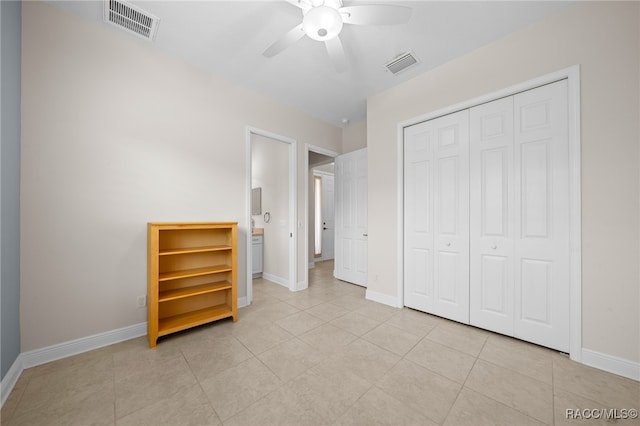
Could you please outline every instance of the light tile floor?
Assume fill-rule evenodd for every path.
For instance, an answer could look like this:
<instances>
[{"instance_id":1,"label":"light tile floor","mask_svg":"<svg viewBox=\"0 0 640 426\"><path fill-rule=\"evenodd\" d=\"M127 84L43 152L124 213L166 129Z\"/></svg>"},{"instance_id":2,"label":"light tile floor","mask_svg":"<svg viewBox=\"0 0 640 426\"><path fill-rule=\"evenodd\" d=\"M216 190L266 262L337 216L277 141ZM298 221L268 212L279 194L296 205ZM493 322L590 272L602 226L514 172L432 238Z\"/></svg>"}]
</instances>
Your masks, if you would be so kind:
<instances>
[{"instance_id":1,"label":"light tile floor","mask_svg":"<svg viewBox=\"0 0 640 426\"><path fill-rule=\"evenodd\" d=\"M25 370L1 411L1 425L259 425L520 425L611 424L604 420L579 421L566 419L566 409L640 408L640 383L581 365L554 351L408 309L397 309L365 300L363 288L332 279L333 262L325 262L310 271L310 289L296 293L264 280L254 280L254 304L240 310L238 323L226 320L161 339L156 349L149 349L143 337ZM639 425L639 419L617 420L620 425Z\"/></svg>"}]
</instances>

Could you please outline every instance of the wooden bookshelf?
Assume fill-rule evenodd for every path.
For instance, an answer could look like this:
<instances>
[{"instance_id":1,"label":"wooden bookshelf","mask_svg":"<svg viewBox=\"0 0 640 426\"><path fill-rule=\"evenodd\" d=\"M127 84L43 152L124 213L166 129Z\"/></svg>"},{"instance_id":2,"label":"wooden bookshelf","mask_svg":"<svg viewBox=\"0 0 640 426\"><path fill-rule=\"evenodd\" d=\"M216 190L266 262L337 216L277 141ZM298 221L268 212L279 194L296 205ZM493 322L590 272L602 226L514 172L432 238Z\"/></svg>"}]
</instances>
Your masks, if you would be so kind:
<instances>
[{"instance_id":1,"label":"wooden bookshelf","mask_svg":"<svg viewBox=\"0 0 640 426\"><path fill-rule=\"evenodd\" d=\"M237 322L237 222L164 222L148 224L148 335L150 348L156 346L158 337L221 319L230 317Z\"/></svg>"}]
</instances>

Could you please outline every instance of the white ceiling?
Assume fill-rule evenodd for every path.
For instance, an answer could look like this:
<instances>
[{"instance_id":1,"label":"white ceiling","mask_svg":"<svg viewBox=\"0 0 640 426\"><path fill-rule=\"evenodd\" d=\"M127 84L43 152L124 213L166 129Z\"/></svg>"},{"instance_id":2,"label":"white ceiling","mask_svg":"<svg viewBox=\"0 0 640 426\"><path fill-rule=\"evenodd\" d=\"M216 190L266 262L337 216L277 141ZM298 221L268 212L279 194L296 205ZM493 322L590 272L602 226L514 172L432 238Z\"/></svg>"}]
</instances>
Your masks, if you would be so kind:
<instances>
[{"instance_id":1,"label":"white ceiling","mask_svg":"<svg viewBox=\"0 0 640 426\"><path fill-rule=\"evenodd\" d=\"M135 1L131 3L160 18L158 32L154 42L141 41L227 79L261 92L336 126L343 126L343 119L355 122L366 117L366 98L529 25L564 8L571 3L560 1L500 1L496 2L474 1L366 1L344 0L344 6L363 4L397 4L411 7L413 11L409 24L396 26L363 26L345 25L340 36L346 52L349 69L339 74L329 60L324 44L306 37L273 58L265 58L261 53L286 32L302 21L302 10L284 1ZM102 22L103 1L51 1L47 2L70 12L94 21L111 31L121 31ZM394 76L383 65L406 51L413 51L421 63Z\"/></svg>"}]
</instances>

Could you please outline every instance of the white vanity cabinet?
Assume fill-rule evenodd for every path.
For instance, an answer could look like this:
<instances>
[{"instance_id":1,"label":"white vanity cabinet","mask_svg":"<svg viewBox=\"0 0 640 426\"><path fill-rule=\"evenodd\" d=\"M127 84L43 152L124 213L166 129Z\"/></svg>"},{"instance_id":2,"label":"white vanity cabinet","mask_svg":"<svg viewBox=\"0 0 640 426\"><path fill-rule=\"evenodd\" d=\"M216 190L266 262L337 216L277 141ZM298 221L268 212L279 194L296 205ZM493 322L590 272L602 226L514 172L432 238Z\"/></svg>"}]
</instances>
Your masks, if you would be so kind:
<instances>
[{"instance_id":1,"label":"white vanity cabinet","mask_svg":"<svg viewBox=\"0 0 640 426\"><path fill-rule=\"evenodd\" d=\"M262 276L263 268L263 240L264 236L260 235L252 234L252 268L253 278L257 278Z\"/></svg>"}]
</instances>

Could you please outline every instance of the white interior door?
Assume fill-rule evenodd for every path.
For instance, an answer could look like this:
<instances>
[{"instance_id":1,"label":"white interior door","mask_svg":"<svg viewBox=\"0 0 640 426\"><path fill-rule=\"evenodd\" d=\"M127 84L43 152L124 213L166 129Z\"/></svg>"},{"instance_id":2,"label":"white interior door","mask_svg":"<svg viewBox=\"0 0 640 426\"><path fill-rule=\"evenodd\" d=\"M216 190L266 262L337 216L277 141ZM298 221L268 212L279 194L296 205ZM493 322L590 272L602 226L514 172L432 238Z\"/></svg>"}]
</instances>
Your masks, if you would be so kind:
<instances>
[{"instance_id":1,"label":"white interior door","mask_svg":"<svg viewBox=\"0 0 640 426\"><path fill-rule=\"evenodd\" d=\"M326 174L321 174L322 184L322 249L321 258L323 261L327 260L334 259L334 245L335 237L334 214L334 176Z\"/></svg>"},{"instance_id":2,"label":"white interior door","mask_svg":"<svg viewBox=\"0 0 640 426\"><path fill-rule=\"evenodd\" d=\"M334 274L336 278L363 286L367 286L367 239L368 235L367 214L367 149L363 149L338 156L335 162L335 247L335 267Z\"/></svg>"},{"instance_id":3,"label":"white interior door","mask_svg":"<svg viewBox=\"0 0 640 426\"><path fill-rule=\"evenodd\" d=\"M432 313L465 323L469 323L469 154L468 150L469 112L466 110L405 128L404 163L405 176L404 237L404 268L405 272L404 297L406 306Z\"/></svg>"}]
</instances>

